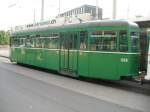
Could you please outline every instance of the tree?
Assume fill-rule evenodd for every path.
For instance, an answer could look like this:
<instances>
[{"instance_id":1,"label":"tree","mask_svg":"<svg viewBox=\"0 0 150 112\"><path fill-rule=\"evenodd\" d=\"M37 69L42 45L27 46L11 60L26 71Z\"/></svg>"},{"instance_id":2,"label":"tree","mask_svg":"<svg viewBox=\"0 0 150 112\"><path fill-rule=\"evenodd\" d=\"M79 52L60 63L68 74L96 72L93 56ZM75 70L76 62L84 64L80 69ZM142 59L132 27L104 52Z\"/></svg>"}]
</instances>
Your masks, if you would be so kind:
<instances>
[{"instance_id":1,"label":"tree","mask_svg":"<svg viewBox=\"0 0 150 112\"><path fill-rule=\"evenodd\" d=\"M0 31L0 45L9 45L10 41L10 34L7 30L7 32L3 31Z\"/></svg>"}]
</instances>

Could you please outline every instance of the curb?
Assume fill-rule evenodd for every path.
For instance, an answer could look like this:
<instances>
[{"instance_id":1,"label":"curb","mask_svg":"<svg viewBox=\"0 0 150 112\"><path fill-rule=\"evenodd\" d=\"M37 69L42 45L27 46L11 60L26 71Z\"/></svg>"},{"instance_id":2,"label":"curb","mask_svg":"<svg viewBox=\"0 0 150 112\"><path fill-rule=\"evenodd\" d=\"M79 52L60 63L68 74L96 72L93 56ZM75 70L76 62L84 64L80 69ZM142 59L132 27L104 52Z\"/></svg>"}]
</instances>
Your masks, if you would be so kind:
<instances>
[{"instance_id":1,"label":"curb","mask_svg":"<svg viewBox=\"0 0 150 112\"><path fill-rule=\"evenodd\" d=\"M8 58L9 60L9 56L0 55L0 57Z\"/></svg>"}]
</instances>

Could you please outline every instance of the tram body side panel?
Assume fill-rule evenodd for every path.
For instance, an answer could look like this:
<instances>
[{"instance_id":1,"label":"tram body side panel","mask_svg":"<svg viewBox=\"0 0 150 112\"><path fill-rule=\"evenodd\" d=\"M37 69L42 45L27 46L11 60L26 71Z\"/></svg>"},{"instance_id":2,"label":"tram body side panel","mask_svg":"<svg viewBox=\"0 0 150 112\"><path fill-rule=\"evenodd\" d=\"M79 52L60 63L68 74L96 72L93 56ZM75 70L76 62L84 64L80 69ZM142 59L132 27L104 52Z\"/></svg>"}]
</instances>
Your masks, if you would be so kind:
<instances>
[{"instance_id":1,"label":"tram body side panel","mask_svg":"<svg viewBox=\"0 0 150 112\"><path fill-rule=\"evenodd\" d=\"M86 59L85 56L81 55L79 55L79 61L82 59L81 62L78 62L79 63L78 70L80 76L84 76L92 78L104 79L109 80L120 80L122 76L128 76L132 77L133 76L138 75L138 70L139 64L138 60L137 55L124 54L110 53L106 53L90 52L87 61L82 62L83 58L84 60ZM86 67L85 65L86 63ZM85 73L86 71L86 75Z\"/></svg>"},{"instance_id":2,"label":"tram body side panel","mask_svg":"<svg viewBox=\"0 0 150 112\"><path fill-rule=\"evenodd\" d=\"M90 77L89 74L89 53L84 51L79 51L78 56L78 74L79 76Z\"/></svg>"},{"instance_id":3,"label":"tram body side panel","mask_svg":"<svg viewBox=\"0 0 150 112\"><path fill-rule=\"evenodd\" d=\"M48 69L54 70L58 71L59 70L59 66L60 62L58 61L60 61L59 54L59 49L54 50L56 49L45 49L44 53L45 57L45 64L46 62L45 68Z\"/></svg>"},{"instance_id":4,"label":"tram body side panel","mask_svg":"<svg viewBox=\"0 0 150 112\"><path fill-rule=\"evenodd\" d=\"M16 48L12 47L14 48L11 48L10 57L11 61L15 62L17 59L17 52Z\"/></svg>"},{"instance_id":5,"label":"tram body side panel","mask_svg":"<svg viewBox=\"0 0 150 112\"><path fill-rule=\"evenodd\" d=\"M104 53L90 52L86 52L82 51L84 52L79 52L78 59L78 72L79 76L83 76L86 77L103 79L110 80L120 80L121 76L134 76L138 75L139 59L137 54L126 54L108 53ZM58 70L59 68L59 55L57 50L49 50L43 51L43 55L46 55L43 57L41 57L41 49L32 49L32 51L28 49L26 49L12 48L11 55L11 59L14 61L26 64L33 65L53 70ZM23 55L22 53L23 51Z\"/></svg>"}]
</instances>

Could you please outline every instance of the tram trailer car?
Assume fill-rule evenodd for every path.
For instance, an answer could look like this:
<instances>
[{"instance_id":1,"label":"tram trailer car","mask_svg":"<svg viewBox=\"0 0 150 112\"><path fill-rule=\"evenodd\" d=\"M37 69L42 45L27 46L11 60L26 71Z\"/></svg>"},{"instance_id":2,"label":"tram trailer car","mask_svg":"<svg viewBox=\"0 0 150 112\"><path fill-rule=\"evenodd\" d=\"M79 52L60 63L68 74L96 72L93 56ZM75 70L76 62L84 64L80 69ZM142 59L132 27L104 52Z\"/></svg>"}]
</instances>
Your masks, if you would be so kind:
<instances>
[{"instance_id":1,"label":"tram trailer car","mask_svg":"<svg viewBox=\"0 0 150 112\"><path fill-rule=\"evenodd\" d=\"M95 21L83 23L63 25L59 26L54 26L42 28L38 28L27 30L13 32L11 38L11 48L10 59L15 62L30 65L57 71L63 74L68 74L75 77L86 77L99 79L112 80L120 80L125 77L133 77L138 75L139 67L139 55L140 57L139 50L139 28L137 24L128 21L120 20L104 20L100 21Z\"/></svg>"},{"instance_id":2,"label":"tram trailer car","mask_svg":"<svg viewBox=\"0 0 150 112\"><path fill-rule=\"evenodd\" d=\"M150 29L148 28L144 29L140 29L140 55L141 53L140 60L140 71L144 71L147 72L148 56L150 56L150 54L148 52L149 47L150 35Z\"/></svg>"}]
</instances>

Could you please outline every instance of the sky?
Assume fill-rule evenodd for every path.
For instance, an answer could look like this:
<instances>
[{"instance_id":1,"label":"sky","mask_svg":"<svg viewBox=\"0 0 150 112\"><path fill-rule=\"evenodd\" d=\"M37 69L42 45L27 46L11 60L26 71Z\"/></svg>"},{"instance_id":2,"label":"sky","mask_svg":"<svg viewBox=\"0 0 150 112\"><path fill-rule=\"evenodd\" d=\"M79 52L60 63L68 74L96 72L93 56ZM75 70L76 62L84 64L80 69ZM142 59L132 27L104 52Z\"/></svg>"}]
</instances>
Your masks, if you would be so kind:
<instances>
[{"instance_id":1,"label":"sky","mask_svg":"<svg viewBox=\"0 0 150 112\"><path fill-rule=\"evenodd\" d=\"M41 15L41 0L1 0L0 3L0 30L6 30L14 26L32 23L34 19L34 11L35 13L36 22L40 21ZM132 18L136 16L136 15L140 15L146 17L150 17L150 10L149 3L150 5L150 0L117 0L117 19L121 19ZM60 0L61 5L60 10L60 12L64 12L73 8L75 8L85 4L94 5L96 5L96 0ZM44 18L45 20L52 19L56 16L57 16L59 11L58 12L59 4L59 0L45 0ZM114 0L98 0L98 6L101 8L103 8L103 18L112 18L112 1Z\"/></svg>"}]
</instances>

